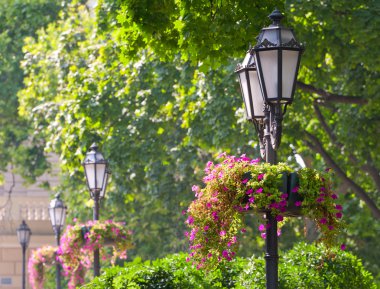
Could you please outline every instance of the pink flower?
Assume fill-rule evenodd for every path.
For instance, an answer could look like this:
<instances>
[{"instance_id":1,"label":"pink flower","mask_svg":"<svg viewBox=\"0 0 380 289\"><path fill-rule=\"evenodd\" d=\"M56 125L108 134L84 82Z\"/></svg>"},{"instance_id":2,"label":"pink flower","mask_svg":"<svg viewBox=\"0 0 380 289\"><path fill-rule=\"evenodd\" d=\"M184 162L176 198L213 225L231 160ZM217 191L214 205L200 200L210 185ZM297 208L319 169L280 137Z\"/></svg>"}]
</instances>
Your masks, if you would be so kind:
<instances>
[{"instance_id":1,"label":"pink flower","mask_svg":"<svg viewBox=\"0 0 380 289\"><path fill-rule=\"evenodd\" d=\"M260 174L259 173L258 178L259 181L263 179L264 178L264 174Z\"/></svg>"},{"instance_id":2,"label":"pink flower","mask_svg":"<svg viewBox=\"0 0 380 289\"><path fill-rule=\"evenodd\" d=\"M263 192L263 188L260 188L256 190L256 193L262 193Z\"/></svg>"},{"instance_id":3,"label":"pink flower","mask_svg":"<svg viewBox=\"0 0 380 289\"><path fill-rule=\"evenodd\" d=\"M213 213L212 211L212 215L214 219L214 220L218 220L219 219L218 214L218 213L214 211Z\"/></svg>"},{"instance_id":4,"label":"pink flower","mask_svg":"<svg viewBox=\"0 0 380 289\"><path fill-rule=\"evenodd\" d=\"M319 222L322 224L326 224L327 223L327 219L326 218L322 218L322 220L321 218Z\"/></svg>"},{"instance_id":5,"label":"pink flower","mask_svg":"<svg viewBox=\"0 0 380 289\"><path fill-rule=\"evenodd\" d=\"M342 218L342 214L343 213L339 212L335 214L337 218L340 218L338 219Z\"/></svg>"},{"instance_id":6,"label":"pink flower","mask_svg":"<svg viewBox=\"0 0 380 289\"><path fill-rule=\"evenodd\" d=\"M253 203L255 199L254 197L250 197L249 199L249 203Z\"/></svg>"},{"instance_id":7,"label":"pink flower","mask_svg":"<svg viewBox=\"0 0 380 289\"><path fill-rule=\"evenodd\" d=\"M302 202L300 201L296 201L295 204L296 207L298 207L302 205Z\"/></svg>"},{"instance_id":8,"label":"pink flower","mask_svg":"<svg viewBox=\"0 0 380 289\"><path fill-rule=\"evenodd\" d=\"M321 191L325 191L325 187L321 187L320 190Z\"/></svg>"},{"instance_id":9,"label":"pink flower","mask_svg":"<svg viewBox=\"0 0 380 289\"><path fill-rule=\"evenodd\" d=\"M226 191L228 191L228 188L224 186L223 190Z\"/></svg>"},{"instance_id":10,"label":"pink flower","mask_svg":"<svg viewBox=\"0 0 380 289\"><path fill-rule=\"evenodd\" d=\"M251 164L256 164L260 162L260 159L258 158L254 159L252 159L250 163Z\"/></svg>"},{"instance_id":11,"label":"pink flower","mask_svg":"<svg viewBox=\"0 0 380 289\"><path fill-rule=\"evenodd\" d=\"M225 158L227 155L227 153L225 152L221 153L216 157L219 158Z\"/></svg>"},{"instance_id":12,"label":"pink flower","mask_svg":"<svg viewBox=\"0 0 380 289\"><path fill-rule=\"evenodd\" d=\"M286 194L282 194L281 197L284 201L285 200L288 198L288 194L284 193Z\"/></svg>"},{"instance_id":13,"label":"pink flower","mask_svg":"<svg viewBox=\"0 0 380 289\"><path fill-rule=\"evenodd\" d=\"M277 232L277 236L280 236L282 232L281 233L281 229L278 229Z\"/></svg>"},{"instance_id":14,"label":"pink flower","mask_svg":"<svg viewBox=\"0 0 380 289\"><path fill-rule=\"evenodd\" d=\"M336 194L332 194L331 197L333 199L337 199L338 198Z\"/></svg>"},{"instance_id":15,"label":"pink flower","mask_svg":"<svg viewBox=\"0 0 380 289\"><path fill-rule=\"evenodd\" d=\"M343 209L341 205L336 205L335 208L340 211Z\"/></svg>"},{"instance_id":16,"label":"pink flower","mask_svg":"<svg viewBox=\"0 0 380 289\"><path fill-rule=\"evenodd\" d=\"M261 237L264 239L266 239L266 233L261 233Z\"/></svg>"},{"instance_id":17,"label":"pink flower","mask_svg":"<svg viewBox=\"0 0 380 289\"><path fill-rule=\"evenodd\" d=\"M334 226L330 225L328 227L329 230L334 230Z\"/></svg>"},{"instance_id":18,"label":"pink flower","mask_svg":"<svg viewBox=\"0 0 380 289\"><path fill-rule=\"evenodd\" d=\"M247 179L245 179L241 182L244 184L245 184L249 181L248 177Z\"/></svg>"},{"instance_id":19,"label":"pink flower","mask_svg":"<svg viewBox=\"0 0 380 289\"><path fill-rule=\"evenodd\" d=\"M278 222L283 221L283 216L282 215L278 215L277 214L276 219Z\"/></svg>"},{"instance_id":20,"label":"pink flower","mask_svg":"<svg viewBox=\"0 0 380 289\"><path fill-rule=\"evenodd\" d=\"M198 192L200 190L199 186L195 185L192 186L192 191L194 192Z\"/></svg>"},{"instance_id":21,"label":"pink flower","mask_svg":"<svg viewBox=\"0 0 380 289\"><path fill-rule=\"evenodd\" d=\"M345 244L341 244L340 248L342 249L340 250L345 250L346 249L346 245Z\"/></svg>"},{"instance_id":22,"label":"pink flower","mask_svg":"<svg viewBox=\"0 0 380 289\"><path fill-rule=\"evenodd\" d=\"M210 253L206 256L209 258L213 257L212 256L212 253Z\"/></svg>"},{"instance_id":23,"label":"pink flower","mask_svg":"<svg viewBox=\"0 0 380 289\"><path fill-rule=\"evenodd\" d=\"M207 208L211 208L212 206L212 204L211 203L207 203L206 206Z\"/></svg>"},{"instance_id":24,"label":"pink flower","mask_svg":"<svg viewBox=\"0 0 380 289\"><path fill-rule=\"evenodd\" d=\"M253 193L253 189L251 188L247 190L246 193L248 195L249 195Z\"/></svg>"},{"instance_id":25,"label":"pink flower","mask_svg":"<svg viewBox=\"0 0 380 289\"><path fill-rule=\"evenodd\" d=\"M218 176L220 179L223 178L224 174L223 171L220 171L218 175Z\"/></svg>"},{"instance_id":26,"label":"pink flower","mask_svg":"<svg viewBox=\"0 0 380 289\"><path fill-rule=\"evenodd\" d=\"M181 214L184 215L187 213L186 210L182 210Z\"/></svg>"},{"instance_id":27,"label":"pink flower","mask_svg":"<svg viewBox=\"0 0 380 289\"><path fill-rule=\"evenodd\" d=\"M190 215L186 221L186 223L188 223L190 225L194 223L194 218L191 216Z\"/></svg>"},{"instance_id":28,"label":"pink flower","mask_svg":"<svg viewBox=\"0 0 380 289\"><path fill-rule=\"evenodd\" d=\"M298 186L294 187L291 191L293 193L297 193L299 191L299 187Z\"/></svg>"},{"instance_id":29,"label":"pink flower","mask_svg":"<svg viewBox=\"0 0 380 289\"><path fill-rule=\"evenodd\" d=\"M265 231L265 225L264 224L260 224L259 227L259 231Z\"/></svg>"},{"instance_id":30,"label":"pink flower","mask_svg":"<svg viewBox=\"0 0 380 289\"><path fill-rule=\"evenodd\" d=\"M226 231L222 230L223 231L220 231L219 235L222 237L226 235Z\"/></svg>"},{"instance_id":31,"label":"pink flower","mask_svg":"<svg viewBox=\"0 0 380 289\"><path fill-rule=\"evenodd\" d=\"M204 227L204 231L208 231L209 230L209 226L207 225L205 226Z\"/></svg>"},{"instance_id":32,"label":"pink flower","mask_svg":"<svg viewBox=\"0 0 380 289\"><path fill-rule=\"evenodd\" d=\"M241 231L241 233L246 233L246 229L244 228L242 228Z\"/></svg>"},{"instance_id":33,"label":"pink flower","mask_svg":"<svg viewBox=\"0 0 380 289\"><path fill-rule=\"evenodd\" d=\"M323 197L319 197L319 199L318 197L316 201L319 203L320 203L324 202L324 198Z\"/></svg>"}]
</instances>

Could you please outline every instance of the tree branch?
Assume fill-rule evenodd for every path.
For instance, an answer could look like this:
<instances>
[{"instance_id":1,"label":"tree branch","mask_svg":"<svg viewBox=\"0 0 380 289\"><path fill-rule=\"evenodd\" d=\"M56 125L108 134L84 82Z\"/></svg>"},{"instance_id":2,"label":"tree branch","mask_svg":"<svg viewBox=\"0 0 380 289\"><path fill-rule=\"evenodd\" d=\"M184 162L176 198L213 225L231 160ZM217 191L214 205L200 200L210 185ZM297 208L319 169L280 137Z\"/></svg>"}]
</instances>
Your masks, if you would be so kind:
<instances>
[{"instance_id":1,"label":"tree branch","mask_svg":"<svg viewBox=\"0 0 380 289\"><path fill-rule=\"evenodd\" d=\"M353 96L348 96L331 93L319 88L314 87L314 86L297 81L297 87L302 90L309 93L314 93L320 96L319 101L326 102L332 102L350 104L367 104L368 100L364 98Z\"/></svg>"},{"instance_id":2,"label":"tree branch","mask_svg":"<svg viewBox=\"0 0 380 289\"><path fill-rule=\"evenodd\" d=\"M380 219L380 210L374 202L362 188L347 176L344 172L331 157L323 147L323 146L320 142L317 137L308 132L304 131L305 135L310 139L305 141L308 146L313 150L321 155L325 161L336 173L345 183L351 187L360 199L364 201L369 208L376 219Z\"/></svg>"},{"instance_id":3,"label":"tree branch","mask_svg":"<svg viewBox=\"0 0 380 289\"><path fill-rule=\"evenodd\" d=\"M314 109L317 117L322 127L328 135L332 143L341 150L343 150L344 146L343 144L339 142L336 136L333 131L328 125L326 122L324 117L317 104L314 103L313 106ZM378 190L379 192L380 190L380 174L378 170L372 165L371 164L371 160L367 159L366 158L366 163L360 166L361 169L369 174L373 180ZM357 165L361 164L360 163L356 156L355 157L352 153L348 153L348 157L352 164Z\"/></svg>"}]
</instances>

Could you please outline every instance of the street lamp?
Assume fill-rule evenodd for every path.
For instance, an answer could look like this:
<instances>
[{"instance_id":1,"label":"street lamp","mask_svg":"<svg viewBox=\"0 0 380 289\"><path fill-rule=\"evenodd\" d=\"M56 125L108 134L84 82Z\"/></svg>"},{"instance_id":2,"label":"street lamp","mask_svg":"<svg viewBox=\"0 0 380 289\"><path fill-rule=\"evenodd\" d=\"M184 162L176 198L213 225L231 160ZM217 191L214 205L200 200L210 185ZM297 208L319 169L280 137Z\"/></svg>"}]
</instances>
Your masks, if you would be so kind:
<instances>
[{"instance_id":1,"label":"street lamp","mask_svg":"<svg viewBox=\"0 0 380 289\"><path fill-rule=\"evenodd\" d=\"M60 193L59 193L55 195L55 199L51 200L49 207L49 212L50 218L55 235L58 247L59 245L60 247L60 239L61 233L65 223L67 206L66 208L66 205L65 207L63 202L60 198ZM58 261L57 263L56 261L56 287L57 289L61 289L61 266Z\"/></svg>"},{"instance_id":2,"label":"street lamp","mask_svg":"<svg viewBox=\"0 0 380 289\"><path fill-rule=\"evenodd\" d=\"M30 229L23 219L21 224L17 230L17 234L18 240L20 244L22 247L22 257L23 255L22 264L22 289L25 289L26 284L25 277L25 262L26 264L25 258L26 250L29 244L30 238L32 234Z\"/></svg>"},{"instance_id":3,"label":"street lamp","mask_svg":"<svg viewBox=\"0 0 380 289\"><path fill-rule=\"evenodd\" d=\"M304 49L301 44L296 41L293 30L282 26L280 22L283 16L277 9L268 16L273 22L270 26L262 29L257 43L254 47L249 49L242 64L238 65L236 71L239 76L239 80L246 113L246 118L254 124L259 137L261 155L269 163L274 164L276 161L276 151L280 145L282 130L282 120L288 105L292 103L295 89L295 85L299 68L301 55ZM266 214L267 223L266 230L266 289L278 289L278 255L277 222L273 215L268 212Z\"/></svg>"},{"instance_id":4,"label":"street lamp","mask_svg":"<svg viewBox=\"0 0 380 289\"><path fill-rule=\"evenodd\" d=\"M99 203L102 198L104 198L109 177L110 171L108 167L108 162L104 158L102 154L98 151L98 147L95 143L91 145L82 164L84 168L86 177L87 185L90 192L90 196L94 201L93 216L93 220L99 220ZM100 272L99 249L95 249L94 252L94 275L99 277Z\"/></svg>"}]
</instances>

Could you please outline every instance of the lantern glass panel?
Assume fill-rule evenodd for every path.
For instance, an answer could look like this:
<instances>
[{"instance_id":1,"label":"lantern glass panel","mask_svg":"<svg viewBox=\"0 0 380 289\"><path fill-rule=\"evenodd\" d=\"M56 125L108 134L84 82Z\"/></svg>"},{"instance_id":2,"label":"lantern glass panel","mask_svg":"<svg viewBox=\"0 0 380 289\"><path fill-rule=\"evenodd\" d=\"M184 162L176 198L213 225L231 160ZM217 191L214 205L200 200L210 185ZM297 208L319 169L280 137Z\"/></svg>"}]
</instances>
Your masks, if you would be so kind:
<instances>
[{"instance_id":1,"label":"lantern glass panel","mask_svg":"<svg viewBox=\"0 0 380 289\"><path fill-rule=\"evenodd\" d=\"M262 84L265 85L265 92L263 86L264 95L268 101L275 100L278 98L278 50L267 50L265 51L258 51L257 53L260 61L263 79L260 79ZM259 64L258 60L256 63Z\"/></svg>"},{"instance_id":2,"label":"lantern glass panel","mask_svg":"<svg viewBox=\"0 0 380 289\"><path fill-rule=\"evenodd\" d=\"M108 182L109 176L110 173L108 172L105 173L105 178L102 188L100 192L100 198L104 198L105 195Z\"/></svg>"},{"instance_id":3,"label":"lantern glass panel","mask_svg":"<svg viewBox=\"0 0 380 289\"><path fill-rule=\"evenodd\" d=\"M253 105L253 108L255 117L264 117L264 100L262 95L261 88L259 82L258 74L256 70L249 70L249 77L251 89Z\"/></svg>"},{"instance_id":4,"label":"lantern glass panel","mask_svg":"<svg viewBox=\"0 0 380 289\"><path fill-rule=\"evenodd\" d=\"M287 50L283 50L282 53L282 98L289 99L291 99L295 79L297 70L297 65L300 51Z\"/></svg>"},{"instance_id":5,"label":"lantern glass panel","mask_svg":"<svg viewBox=\"0 0 380 289\"><path fill-rule=\"evenodd\" d=\"M93 163L86 163L85 165L84 163L85 172L88 184L89 189L92 190L96 187L95 181L96 183L95 169L96 165Z\"/></svg>"},{"instance_id":6,"label":"lantern glass panel","mask_svg":"<svg viewBox=\"0 0 380 289\"><path fill-rule=\"evenodd\" d=\"M20 229L22 230L17 230L17 235L19 242L22 245L26 245L26 247L29 243L30 235L30 230L26 229Z\"/></svg>"},{"instance_id":7,"label":"lantern glass panel","mask_svg":"<svg viewBox=\"0 0 380 289\"><path fill-rule=\"evenodd\" d=\"M100 190L103 188L104 182L106 175L106 163L99 163L97 164L96 165L96 181L95 188L93 189Z\"/></svg>"},{"instance_id":8,"label":"lantern glass panel","mask_svg":"<svg viewBox=\"0 0 380 289\"><path fill-rule=\"evenodd\" d=\"M63 227L65 222L65 215L66 211L64 207L53 207L55 208L50 207L49 209L49 213L53 228L54 227Z\"/></svg>"},{"instance_id":9,"label":"lantern glass panel","mask_svg":"<svg viewBox=\"0 0 380 289\"><path fill-rule=\"evenodd\" d=\"M246 115L247 119L252 119L252 112L250 103L250 99L249 95L248 86L247 76L246 69L243 69L239 74L240 81L242 93L246 110Z\"/></svg>"}]
</instances>

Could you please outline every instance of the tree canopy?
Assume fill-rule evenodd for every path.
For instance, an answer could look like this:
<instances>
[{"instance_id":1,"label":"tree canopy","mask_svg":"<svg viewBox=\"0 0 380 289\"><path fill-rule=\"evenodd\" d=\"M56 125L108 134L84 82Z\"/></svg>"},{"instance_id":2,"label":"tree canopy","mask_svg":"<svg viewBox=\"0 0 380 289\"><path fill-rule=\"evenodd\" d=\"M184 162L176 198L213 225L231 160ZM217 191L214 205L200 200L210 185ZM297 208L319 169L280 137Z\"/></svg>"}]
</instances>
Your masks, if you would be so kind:
<instances>
[{"instance_id":1,"label":"tree canopy","mask_svg":"<svg viewBox=\"0 0 380 289\"><path fill-rule=\"evenodd\" d=\"M252 127L245 121L234 69L261 28L269 24L266 16L277 6L286 14L285 25L293 27L299 40L305 44L306 51L302 59L295 100L284 119L283 142L279 150L279 158L297 167L290 144L314 167L332 166L343 188L341 196L346 198L345 210L357 214L349 217L352 224L347 231L353 246L364 252L362 228L370 228L366 242L374 244L379 231L378 224L371 224L371 218L380 219L379 109L379 59L376 54L379 22L379 1L247 1L243 0L213 1L198 0L186 1L105 1L98 2L95 15L91 9L75 1L69 5L59 19L37 33L37 38L27 37L22 65L25 74L24 87L19 93L20 114L33 129L33 136L46 150L60 155L67 180L61 189L66 190L72 216L83 218L90 217L89 203L80 163L92 142L100 142L102 152L111 161L112 179L101 213L102 218L109 217L125 221L135 230L136 253L146 258L184 249L182 234L184 219L180 216L192 197L191 185L199 182L197 177L206 162L219 151L259 156L258 140ZM248 253L253 251L248 237L244 246Z\"/></svg>"}]
</instances>

